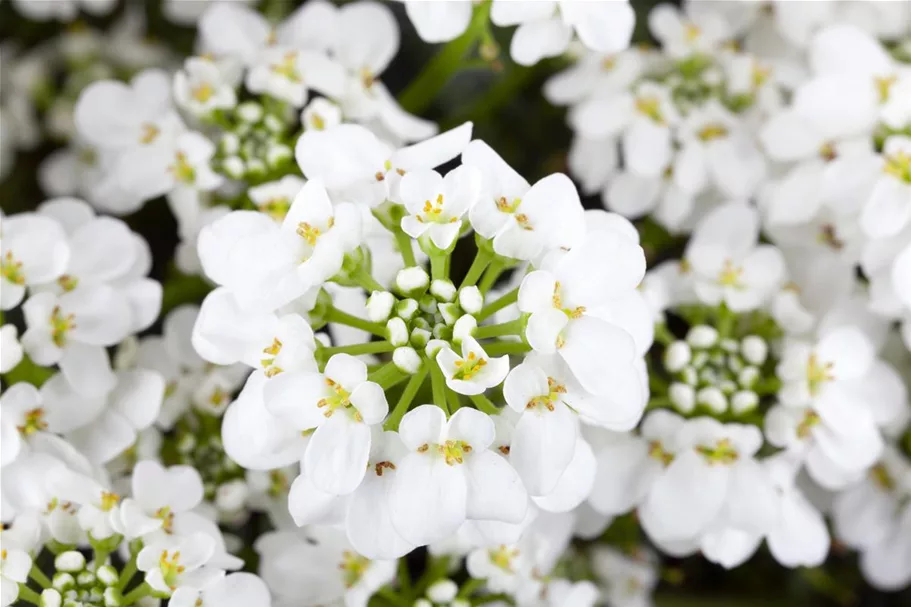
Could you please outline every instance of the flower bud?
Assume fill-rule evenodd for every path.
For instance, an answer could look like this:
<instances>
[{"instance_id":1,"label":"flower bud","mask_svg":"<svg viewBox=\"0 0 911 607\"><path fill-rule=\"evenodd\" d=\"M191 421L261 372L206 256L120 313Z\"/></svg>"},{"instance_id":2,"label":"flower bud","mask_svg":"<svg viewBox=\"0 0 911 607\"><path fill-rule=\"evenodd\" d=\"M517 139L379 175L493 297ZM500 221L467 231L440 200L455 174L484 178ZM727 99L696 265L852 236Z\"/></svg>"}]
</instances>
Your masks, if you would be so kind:
<instances>
[{"instance_id":1,"label":"flower bud","mask_svg":"<svg viewBox=\"0 0 911 607\"><path fill-rule=\"evenodd\" d=\"M85 570L87 571L82 571L77 574L76 579L77 585L81 587L86 588L93 586L97 580L93 572Z\"/></svg>"},{"instance_id":2,"label":"flower bud","mask_svg":"<svg viewBox=\"0 0 911 607\"><path fill-rule=\"evenodd\" d=\"M459 292L459 303L462 309L467 313L472 314L476 314L483 308L484 302L484 297L477 286L470 286L461 289Z\"/></svg>"},{"instance_id":3,"label":"flower bud","mask_svg":"<svg viewBox=\"0 0 911 607\"><path fill-rule=\"evenodd\" d=\"M698 380L698 375L696 370L692 367L686 367L680 372L682 381L690 385L695 385Z\"/></svg>"},{"instance_id":4,"label":"flower bud","mask_svg":"<svg viewBox=\"0 0 911 607\"><path fill-rule=\"evenodd\" d=\"M395 306L396 314L403 319L408 320L412 318L418 311L418 304L416 300L408 298L397 302Z\"/></svg>"},{"instance_id":5,"label":"flower bud","mask_svg":"<svg viewBox=\"0 0 911 607\"><path fill-rule=\"evenodd\" d=\"M698 325L691 328L686 337L686 341L693 347L704 349L715 345L718 339L718 333L716 329L707 325Z\"/></svg>"},{"instance_id":6,"label":"flower bud","mask_svg":"<svg viewBox=\"0 0 911 607\"><path fill-rule=\"evenodd\" d=\"M456 293L456 288L450 280L437 279L432 281L430 288L430 293L440 301L445 302L451 302L454 300Z\"/></svg>"},{"instance_id":7,"label":"flower bud","mask_svg":"<svg viewBox=\"0 0 911 607\"><path fill-rule=\"evenodd\" d=\"M740 415L751 411L757 407L759 402L759 397L755 392L748 390L743 390L735 393L731 398L731 408L735 414Z\"/></svg>"},{"instance_id":8,"label":"flower bud","mask_svg":"<svg viewBox=\"0 0 911 607\"><path fill-rule=\"evenodd\" d=\"M219 511L224 512L236 512L242 509L249 495L249 490L245 481L239 479L220 485L216 491L215 498L215 504Z\"/></svg>"},{"instance_id":9,"label":"flower bud","mask_svg":"<svg viewBox=\"0 0 911 607\"><path fill-rule=\"evenodd\" d=\"M713 412L718 414L723 413L727 410L727 399L721 390L713 385L699 390L696 395L696 402L707 407Z\"/></svg>"},{"instance_id":10,"label":"flower bud","mask_svg":"<svg viewBox=\"0 0 911 607\"><path fill-rule=\"evenodd\" d=\"M41 598L40 607L60 607L62 603L62 598L59 591L52 588L43 590L39 598Z\"/></svg>"},{"instance_id":11,"label":"flower bud","mask_svg":"<svg viewBox=\"0 0 911 607\"><path fill-rule=\"evenodd\" d=\"M264 114L262 106L258 103L251 101L247 101L237 106L236 113L239 118L244 122L253 123L260 121Z\"/></svg>"},{"instance_id":12,"label":"flower bud","mask_svg":"<svg viewBox=\"0 0 911 607\"><path fill-rule=\"evenodd\" d=\"M464 338L472 335L477 328L477 321L474 316L466 314L459 318L455 323L453 327L453 340L456 342L461 342Z\"/></svg>"},{"instance_id":13,"label":"flower bud","mask_svg":"<svg viewBox=\"0 0 911 607\"><path fill-rule=\"evenodd\" d=\"M388 319L396 302L395 296L391 293L387 291L374 291L368 298L366 305L368 319L372 322L382 322Z\"/></svg>"},{"instance_id":14,"label":"flower bud","mask_svg":"<svg viewBox=\"0 0 911 607\"><path fill-rule=\"evenodd\" d=\"M270 168L277 168L289 161L293 158L293 152L287 145L281 144L270 144L267 149L266 154L266 162Z\"/></svg>"},{"instance_id":15,"label":"flower bud","mask_svg":"<svg viewBox=\"0 0 911 607\"><path fill-rule=\"evenodd\" d=\"M768 354L768 346L765 340L759 336L751 335L744 338L741 343L741 351L744 358L749 362L755 365L760 365L765 361Z\"/></svg>"},{"instance_id":16,"label":"flower bud","mask_svg":"<svg viewBox=\"0 0 911 607\"><path fill-rule=\"evenodd\" d=\"M458 592L458 586L451 580L445 578L434 583L428 588L426 593L427 597L435 603L449 603L455 598Z\"/></svg>"},{"instance_id":17,"label":"flower bud","mask_svg":"<svg viewBox=\"0 0 911 607\"><path fill-rule=\"evenodd\" d=\"M692 412L695 406L695 391L692 386L679 382L675 382L670 385L668 394L671 401L676 409L685 414Z\"/></svg>"},{"instance_id":18,"label":"flower bud","mask_svg":"<svg viewBox=\"0 0 911 607\"><path fill-rule=\"evenodd\" d=\"M438 351L442 348L448 348L449 344L443 340L435 339L431 339L425 347L425 353L428 357L433 358L435 357Z\"/></svg>"},{"instance_id":19,"label":"flower bud","mask_svg":"<svg viewBox=\"0 0 911 607\"><path fill-rule=\"evenodd\" d=\"M667 370L672 373L680 372L690 361L692 357L692 352L690 347L685 341L675 341L668 346L664 354L664 365Z\"/></svg>"},{"instance_id":20,"label":"flower bud","mask_svg":"<svg viewBox=\"0 0 911 607\"><path fill-rule=\"evenodd\" d=\"M421 365L421 361L420 357L412 347L398 347L393 353L393 361L398 369L403 372L409 374L413 374L417 372Z\"/></svg>"},{"instance_id":21,"label":"flower bud","mask_svg":"<svg viewBox=\"0 0 911 607\"><path fill-rule=\"evenodd\" d=\"M398 317L394 317L389 320L386 325L387 335L388 341L394 346L403 346L408 344L409 340L409 333L408 328L404 320Z\"/></svg>"},{"instance_id":22,"label":"flower bud","mask_svg":"<svg viewBox=\"0 0 911 607\"><path fill-rule=\"evenodd\" d=\"M749 388L753 386L759 378L760 372L757 367L749 366L741 370L738 375L738 383L745 388Z\"/></svg>"},{"instance_id":23,"label":"flower bud","mask_svg":"<svg viewBox=\"0 0 911 607\"><path fill-rule=\"evenodd\" d=\"M458 304L453 302L454 303L445 303L439 304L438 309L444 320L447 325L451 325L457 321L462 314L462 309Z\"/></svg>"},{"instance_id":24,"label":"flower bud","mask_svg":"<svg viewBox=\"0 0 911 607\"><path fill-rule=\"evenodd\" d=\"M410 295L417 292L422 292L428 287L430 279L426 271L420 267L409 267L399 271L396 277L396 285L401 292Z\"/></svg>"},{"instance_id":25,"label":"flower bud","mask_svg":"<svg viewBox=\"0 0 911 607\"><path fill-rule=\"evenodd\" d=\"M429 600L425 598L418 598L414 603L413 607L434 607L433 603Z\"/></svg>"},{"instance_id":26,"label":"flower bud","mask_svg":"<svg viewBox=\"0 0 911 607\"><path fill-rule=\"evenodd\" d=\"M737 341L730 338L722 339L719 345L723 351L730 353L735 353L739 351L739 345Z\"/></svg>"},{"instance_id":27,"label":"flower bud","mask_svg":"<svg viewBox=\"0 0 911 607\"><path fill-rule=\"evenodd\" d=\"M64 552L56 556L54 563L56 571L73 572L77 572L84 569L86 562L84 555L76 550Z\"/></svg>"},{"instance_id":28,"label":"flower bud","mask_svg":"<svg viewBox=\"0 0 911 607\"><path fill-rule=\"evenodd\" d=\"M428 316L433 316L437 311L438 304L436 299L431 294L426 294L418 300L419 309Z\"/></svg>"},{"instance_id":29,"label":"flower bud","mask_svg":"<svg viewBox=\"0 0 911 607\"><path fill-rule=\"evenodd\" d=\"M240 139L237 134L229 132L222 135L219 145L222 154L226 155L235 155L239 152L241 143L240 144Z\"/></svg>"},{"instance_id":30,"label":"flower bud","mask_svg":"<svg viewBox=\"0 0 911 607\"><path fill-rule=\"evenodd\" d=\"M411 331L410 342L415 348L422 348L427 345L432 336L431 330L416 327Z\"/></svg>"},{"instance_id":31,"label":"flower bud","mask_svg":"<svg viewBox=\"0 0 911 607\"><path fill-rule=\"evenodd\" d=\"M52 583L53 587L61 592L63 592L75 586L75 578L69 573L59 571L53 576Z\"/></svg>"},{"instance_id":32,"label":"flower bud","mask_svg":"<svg viewBox=\"0 0 911 607\"><path fill-rule=\"evenodd\" d=\"M109 586L117 584L119 580L119 576L117 570L110 565L104 565L96 568L96 575L99 581L101 581L104 585Z\"/></svg>"},{"instance_id":33,"label":"flower bud","mask_svg":"<svg viewBox=\"0 0 911 607\"><path fill-rule=\"evenodd\" d=\"M230 177L234 179L239 179L243 178L246 168L242 159L237 156L231 155L233 156L226 157L222 162L222 171Z\"/></svg>"},{"instance_id":34,"label":"flower bud","mask_svg":"<svg viewBox=\"0 0 911 607\"><path fill-rule=\"evenodd\" d=\"M283 131L285 127L284 123L281 118L275 115L270 113L265 115L263 119L263 124L267 130L273 133L279 133Z\"/></svg>"},{"instance_id":35,"label":"flower bud","mask_svg":"<svg viewBox=\"0 0 911 607\"><path fill-rule=\"evenodd\" d=\"M122 593L116 588L110 587L105 589L103 596L105 607L120 607L122 604Z\"/></svg>"}]
</instances>

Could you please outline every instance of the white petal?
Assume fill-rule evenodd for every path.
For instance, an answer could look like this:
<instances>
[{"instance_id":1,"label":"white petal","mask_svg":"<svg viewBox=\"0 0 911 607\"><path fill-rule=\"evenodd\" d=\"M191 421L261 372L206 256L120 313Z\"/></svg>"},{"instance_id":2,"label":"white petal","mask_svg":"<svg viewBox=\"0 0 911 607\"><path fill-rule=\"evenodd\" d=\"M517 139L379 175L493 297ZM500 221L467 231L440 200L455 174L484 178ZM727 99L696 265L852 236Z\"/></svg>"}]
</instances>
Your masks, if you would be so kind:
<instances>
[{"instance_id":1,"label":"white petal","mask_svg":"<svg viewBox=\"0 0 911 607\"><path fill-rule=\"evenodd\" d=\"M558 402L552 411L531 410L522 415L516 427L510 451L510 462L515 467L530 495L541 496L551 492L574 457L577 432L577 423L573 415L566 406Z\"/></svg>"},{"instance_id":2,"label":"white petal","mask_svg":"<svg viewBox=\"0 0 911 607\"><path fill-rule=\"evenodd\" d=\"M334 495L345 495L355 490L364 476L370 452L371 434L368 426L351 418L345 411L337 411L318 427L310 441L304 456L303 463L308 477L318 489Z\"/></svg>"},{"instance_id":3,"label":"white petal","mask_svg":"<svg viewBox=\"0 0 911 607\"><path fill-rule=\"evenodd\" d=\"M405 540L418 546L424 545L449 536L466 520L467 480L460 466L448 466L443 459L421 454L411 454L400 462L388 493L390 511L395 529Z\"/></svg>"},{"instance_id":4,"label":"white petal","mask_svg":"<svg viewBox=\"0 0 911 607\"><path fill-rule=\"evenodd\" d=\"M528 505L528 496L519 475L506 459L488 450L471 453L466 463L466 475L468 486L466 515L471 520L492 520L515 524L521 522L525 517Z\"/></svg>"}]
</instances>

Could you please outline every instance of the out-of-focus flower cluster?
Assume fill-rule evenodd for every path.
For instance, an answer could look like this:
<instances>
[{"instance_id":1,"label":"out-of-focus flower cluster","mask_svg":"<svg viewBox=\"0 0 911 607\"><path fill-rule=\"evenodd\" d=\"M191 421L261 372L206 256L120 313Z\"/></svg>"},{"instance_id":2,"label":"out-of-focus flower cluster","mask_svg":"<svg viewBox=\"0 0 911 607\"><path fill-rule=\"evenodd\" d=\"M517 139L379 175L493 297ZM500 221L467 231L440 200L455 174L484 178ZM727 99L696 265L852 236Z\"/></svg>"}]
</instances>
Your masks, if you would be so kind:
<instances>
[{"instance_id":1,"label":"out-of-focus flower cluster","mask_svg":"<svg viewBox=\"0 0 911 607\"><path fill-rule=\"evenodd\" d=\"M911 585L911 112L911 8L900 2L691 2L653 7L645 21L656 46L629 46L636 20L630 2L415 1L396 7L370 0L336 4L312 0L292 10L249 2L170 0L161 9L173 23L198 26L193 56L146 41L140 13L124 10L106 35L79 26L41 47L3 47L0 174L14 170L17 153L50 139L63 145L40 166L38 180L50 198L30 211L0 215L0 411L3 523L2 606L21 601L44 607L170 605L177 607L298 605L537 606L651 605L654 587L675 577L664 558L697 555L730 570L762 550L784 568L824 568L833 546L859 554L859 571L870 585L889 592ZM445 128L406 109L436 93L461 60L489 66L506 39L514 64L559 67L543 84L542 98L566 109L572 140L564 172L526 180L467 121ZM398 10L425 43L447 43L397 100L382 81L401 46ZM105 0L14 0L14 9L31 20L65 20L120 10ZM133 219L144 206L167 206L177 225L173 258L157 259Z\"/></svg>"}]
</instances>

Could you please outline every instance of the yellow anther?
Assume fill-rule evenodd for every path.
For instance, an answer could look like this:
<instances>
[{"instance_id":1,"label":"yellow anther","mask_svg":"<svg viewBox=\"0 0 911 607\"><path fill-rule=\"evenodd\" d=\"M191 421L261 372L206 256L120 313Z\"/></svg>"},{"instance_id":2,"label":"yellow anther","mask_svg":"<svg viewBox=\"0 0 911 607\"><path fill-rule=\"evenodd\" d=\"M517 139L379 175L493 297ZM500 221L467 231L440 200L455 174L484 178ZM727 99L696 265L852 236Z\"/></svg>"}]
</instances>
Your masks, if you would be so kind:
<instances>
[{"instance_id":1,"label":"yellow anther","mask_svg":"<svg viewBox=\"0 0 911 607\"><path fill-rule=\"evenodd\" d=\"M821 362L815 353L811 353L808 359L806 370L806 377L809 391L811 396L816 396L825 382L834 380L835 378L832 372L835 363L829 362Z\"/></svg>"},{"instance_id":2,"label":"yellow anther","mask_svg":"<svg viewBox=\"0 0 911 607\"><path fill-rule=\"evenodd\" d=\"M315 112L311 114L310 119L311 126L318 130L325 130L325 120L317 113Z\"/></svg>"},{"instance_id":3,"label":"yellow anther","mask_svg":"<svg viewBox=\"0 0 911 607\"><path fill-rule=\"evenodd\" d=\"M738 460L739 456L738 452L734 448L729 439L725 438L717 441L714 447L701 445L695 448L696 452L703 456L709 464L732 464Z\"/></svg>"},{"instance_id":4,"label":"yellow anther","mask_svg":"<svg viewBox=\"0 0 911 607\"><path fill-rule=\"evenodd\" d=\"M101 496L100 509L106 512L112 510L120 501L120 496L112 492L102 491Z\"/></svg>"},{"instance_id":5,"label":"yellow anther","mask_svg":"<svg viewBox=\"0 0 911 607\"><path fill-rule=\"evenodd\" d=\"M660 100L654 96L646 96L642 97L636 97L635 106L638 112L646 116L659 125L665 125L666 123L660 105Z\"/></svg>"},{"instance_id":6,"label":"yellow anther","mask_svg":"<svg viewBox=\"0 0 911 607\"><path fill-rule=\"evenodd\" d=\"M717 281L719 285L739 289L745 288L741 281L743 271L743 267L735 266L730 259L725 260L722 268L719 273Z\"/></svg>"},{"instance_id":7,"label":"yellow anther","mask_svg":"<svg viewBox=\"0 0 911 607\"><path fill-rule=\"evenodd\" d=\"M488 555L492 564L507 573L514 573L513 559L519 555L520 551L516 548L500 545L500 547L488 549Z\"/></svg>"},{"instance_id":8,"label":"yellow anther","mask_svg":"<svg viewBox=\"0 0 911 607\"><path fill-rule=\"evenodd\" d=\"M155 125L151 123L144 123L141 128L140 143L147 145L154 142L160 134L160 129Z\"/></svg>"},{"instance_id":9,"label":"yellow anther","mask_svg":"<svg viewBox=\"0 0 911 607\"><path fill-rule=\"evenodd\" d=\"M804 417L798 425L796 431L796 435L801 439L806 439L809 435L811 430L821 422L820 416L814 410L807 410Z\"/></svg>"},{"instance_id":10,"label":"yellow anther","mask_svg":"<svg viewBox=\"0 0 911 607\"><path fill-rule=\"evenodd\" d=\"M666 467L674 460L674 454L664 450L663 445L658 441L652 441L649 445L648 456L659 461Z\"/></svg>"},{"instance_id":11,"label":"yellow anther","mask_svg":"<svg viewBox=\"0 0 911 607\"><path fill-rule=\"evenodd\" d=\"M387 461L383 461L375 464L374 470L377 476L383 476L384 470L388 469L391 470L395 470L396 466L391 462Z\"/></svg>"},{"instance_id":12,"label":"yellow anther","mask_svg":"<svg viewBox=\"0 0 911 607\"><path fill-rule=\"evenodd\" d=\"M515 219L518 224L523 230L530 231L534 231L534 227L530 224L529 219L527 215L523 213L519 213L515 215Z\"/></svg>"},{"instance_id":13,"label":"yellow anther","mask_svg":"<svg viewBox=\"0 0 911 607\"><path fill-rule=\"evenodd\" d=\"M472 447L464 441L452 440L447 440L443 445L437 445L437 450L443 457L447 465L452 466L456 464L463 464L465 455L472 451Z\"/></svg>"},{"instance_id":14,"label":"yellow anther","mask_svg":"<svg viewBox=\"0 0 911 607\"><path fill-rule=\"evenodd\" d=\"M298 235L305 239L310 246L315 246L318 239L321 234L320 229L306 222L300 222L296 231Z\"/></svg>"},{"instance_id":15,"label":"yellow anther","mask_svg":"<svg viewBox=\"0 0 911 607\"><path fill-rule=\"evenodd\" d=\"M454 365L458 368L453 375L453 379L468 381L480 372L487 364L487 360L476 356L474 352L470 352L465 359L455 361Z\"/></svg>"},{"instance_id":16,"label":"yellow anther","mask_svg":"<svg viewBox=\"0 0 911 607\"><path fill-rule=\"evenodd\" d=\"M602 59L600 64L602 71L612 71L616 67L617 61L615 56L610 56Z\"/></svg>"},{"instance_id":17,"label":"yellow anther","mask_svg":"<svg viewBox=\"0 0 911 607\"><path fill-rule=\"evenodd\" d=\"M283 345L281 341L275 336L271 345L265 348L264 348L263 352L273 356L278 355Z\"/></svg>"},{"instance_id":18,"label":"yellow anther","mask_svg":"<svg viewBox=\"0 0 911 607\"><path fill-rule=\"evenodd\" d=\"M44 412L43 408L39 407L25 412L23 425L17 426L18 431L24 436L28 436L38 431L42 431L47 429L48 425L44 418Z\"/></svg>"},{"instance_id":19,"label":"yellow anther","mask_svg":"<svg viewBox=\"0 0 911 607\"><path fill-rule=\"evenodd\" d=\"M818 236L818 241L823 244L837 251L842 249L845 245L844 241L838 238L835 228L832 224L827 223L821 226L819 235Z\"/></svg>"},{"instance_id":20,"label":"yellow anther","mask_svg":"<svg viewBox=\"0 0 911 607\"><path fill-rule=\"evenodd\" d=\"M214 93L214 90L210 83L206 82L192 88L191 91L191 95L198 103L205 103L210 100Z\"/></svg>"},{"instance_id":21,"label":"yellow anther","mask_svg":"<svg viewBox=\"0 0 911 607\"><path fill-rule=\"evenodd\" d=\"M892 86L897 82L897 76L891 75L892 76L880 77L875 77L874 80L880 103L885 103L889 98Z\"/></svg>"},{"instance_id":22,"label":"yellow anther","mask_svg":"<svg viewBox=\"0 0 911 607\"><path fill-rule=\"evenodd\" d=\"M356 553L345 550L342 555L343 559L339 566L343 573L344 584L347 588L351 588L357 584L366 572L370 565L370 560Z\"/></svg>"},{"instance_id":23,"label":"yellow anther","mask_svg":"<svg viewBox=\"0 0 911 607\"><path fill-rule=\"evenodd\" d=\"M174 514L168 505L155 511L155 518L162 519L162 529L169 534L173 533L173 526Z\"/></svg>"},{"instance_id":24,"label":"yellow anther","mask_svg":"<svg viewBox=\"0 0 911 607\"><path fill-rule=\"evenodd\" d=\"M720 123L713 123L706 125L698 131L697 136L703 141L709 141L727 136L728 134L728 129Z\"/></svg>"},{"instance_id":25,"label":"yellow anther","mask_svg":"<svg viewBox=\"0 0 911 607\"><path fill-rule=\"evenodd\" d=\"M24 285L26 280L25 276L22 272L22 262L15 259L13 255L12 251L7 251L0 261L0 275L11 283L18 285Z\"/></svg>"},{"instance_id":26,"label":"yellow anther","mask_svg":"<svg viewBox=\"0 0 911 607\"><path fill-rule=\"evenodd\" d=\"M889 492L894 491L897 485L895 480L884 465L880 463L872 467L870 471L870 476L876 485L882 489Z\"/></svg>"},{"instance_id":27,"label":"yellow anther","mask_svg":"<svg viewBox=\"0 0 911 607\"><path fill-rule=\"evenodd\" d=\"M283 77L293 83L297 84L303 82L302 77L297 67L297 53L292 51L285 54L281 62L270 66L272 72Z\"/></svg>"},{"instance_id":28,"label":"yellow anther","mask_svg":"<svg viewBox=\"0 0 911 607\"><path fill-rule=\"evenodd\" d=\"M701 31L699 27L691 23L685 24L685 30L684 34L687 42L693 42L700 37Z\"/></svg>"},{"instance_id":29,"label":"yellow anther","mask_svg":"<svg viewBox=\"0 0 911 607\"><path fill-rule=\"evenodd\" d=\"M176 180L183 183L191 184L195 182L195 178L196 176L194 167L190 165L184 152L178 151L175 155L175 162L169 167L169 171L173 174Z\"/></svg>"},{"instance_id":30,"label":"yellow anther","mask_svg":"<svg viewBox=\"0 0 911 607\"><path fill-rule=\"evenodd\" d=\"M897 152L885 156L885 163L883 169L885 173L907 183L911 184L911 155L902 151Z\"/></svg>"},{"instance_id":31,"label":"yellow anther","mask_svg":"<svg viewBox=\"0 0 911 607\"><path fill-rule=\"evenodd\" d=\"M78 278L73 277L69 275L64 275L57 279L58 284L64 291L68 292L74 290L78 285Z\"/></svg>"},{"instance_id":32,"label":"yellow anther","mask_svg":"<svg viewBox=\"0 0 911 607\"><path fill-rule=\"evenodd\" d=\"M76 327L74 315L70 314L63 316L59 306L55 306L50 317L51 333L52 339L56 346L61 348L67 343L67 333L71 330Z\"/></svg>"},{"instance_id":33,"label":"yellow anther","mask_svg":"<svg viewBox=\"0 0 911 607\"><path fill-rule=\"evenodd\" d=\"M831 142L825 142L819 149L818 153L821 158L826 161L829 162L836 159L838 156L838 152L833 143Z\"/></svg>"}]
</instances>

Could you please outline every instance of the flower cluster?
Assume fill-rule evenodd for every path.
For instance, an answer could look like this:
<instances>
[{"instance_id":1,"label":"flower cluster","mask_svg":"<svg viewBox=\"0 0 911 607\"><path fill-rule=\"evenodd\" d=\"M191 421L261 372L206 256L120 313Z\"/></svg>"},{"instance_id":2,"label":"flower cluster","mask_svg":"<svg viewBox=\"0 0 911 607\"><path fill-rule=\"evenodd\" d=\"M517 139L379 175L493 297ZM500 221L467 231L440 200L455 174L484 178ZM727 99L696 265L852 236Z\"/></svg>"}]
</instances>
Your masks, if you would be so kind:
<instances>
[{"instance_id":1,"label":"flower cluster","mask_svg":"<svg viewBox=\"0 0 911 607\"><path fill-rule=\"evenodd\" d=\"M761 552L842 602L851 566L878 592L911 586L911 10L901 2L685 2L639 15L656 46L630 46L637 15L627 0L511 2L505 0L306 3L170 0L155 5L169 21L197 28L192 56L143 39L145 19L106 0L15 0L9 8L34 21L69 21L82 12L107 33L76 26L41 47L3 48L0 172L18 178L16 149L61 142L34 173L49 199L27 210L0 213L0 456L3 521L0 606L109 607L404 606L634 607L660 603L700 561L737 569ZM572 136L565 162L531 168L490 114L522 86L540 102L522 105L520 121L565 117ZM398 50L447 43L398 96ZM489 69L501 77L474 107L452 88Z\"/></svg>"}]
</instances>

